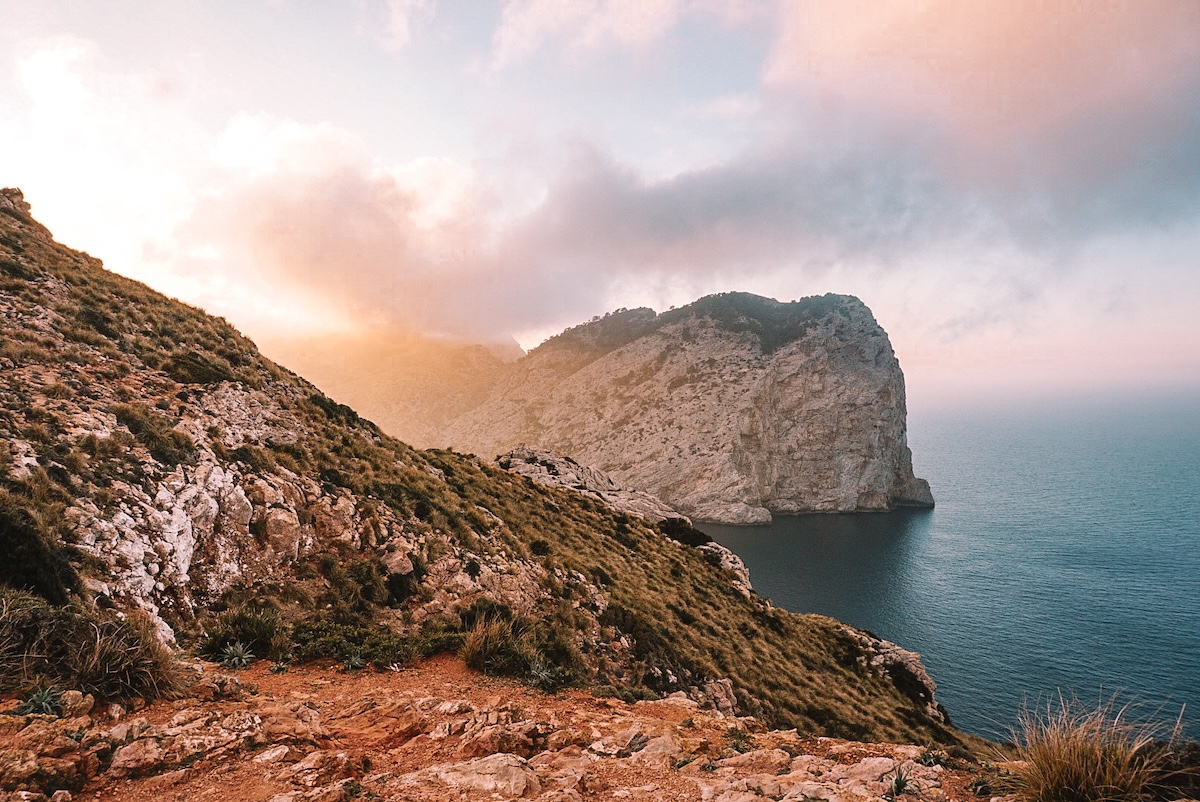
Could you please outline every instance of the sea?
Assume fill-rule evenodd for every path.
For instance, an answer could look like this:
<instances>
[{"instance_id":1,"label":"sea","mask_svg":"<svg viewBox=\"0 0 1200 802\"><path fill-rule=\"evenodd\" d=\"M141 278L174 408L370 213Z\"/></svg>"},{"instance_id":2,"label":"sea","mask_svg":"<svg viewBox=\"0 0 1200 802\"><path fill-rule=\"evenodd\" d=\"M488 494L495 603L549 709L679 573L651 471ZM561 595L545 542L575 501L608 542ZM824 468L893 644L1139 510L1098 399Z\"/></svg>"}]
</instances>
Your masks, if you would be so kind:
<instances>
[{"instance_id":1,"label":"sea","mask_svg":"<svg viewBox=\"0 0 1200 802\"><path fill-rule=\"evenodd\" d=\"M929 479L937 504L933 510L782 517L766 527L698 526L745 559L756 591L787 610L827 614L919 652L938 686L937 696L958 728L994 739L1010 739L1019 714L1067 700L1093 706L1114 701L1143 722L1182 723L1184 737L1200 741L1200 393L1139 397L1096 397L909 413L909 439L917 475Z\"/></svg>"}]
</instances>

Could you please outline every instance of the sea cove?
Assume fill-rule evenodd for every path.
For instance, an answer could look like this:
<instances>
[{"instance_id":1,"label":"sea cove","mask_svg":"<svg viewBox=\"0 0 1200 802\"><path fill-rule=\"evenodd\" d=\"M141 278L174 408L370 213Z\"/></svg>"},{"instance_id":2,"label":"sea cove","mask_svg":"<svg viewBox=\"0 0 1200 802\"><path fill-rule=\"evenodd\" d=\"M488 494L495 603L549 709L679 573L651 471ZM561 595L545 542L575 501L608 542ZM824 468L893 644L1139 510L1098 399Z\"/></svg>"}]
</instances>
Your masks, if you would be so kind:
<instances>
[{"instance_id":1,"label":"sea cove","mask_svg":"<svg viewBox=\"0 0 1200 802\"><path fill-rule=\"evenodd\" d=\"M1200 737L1200 553L1200 400L1177 396L1150 400L1124 398L954 412L910 411L910 438L917 472L929 479L939 506L929 511L778 518L770 527L700 526L747 561L756 591L789 610L828 614L920 652L939 685L939 696L958 726L976 733L1003 737L1021 706L1064 690L1090 702L1119 691L1122 699L1142 703L1145 712L1173 719L1184 705L1189 737Z\"/></svg>"}]
</instances>

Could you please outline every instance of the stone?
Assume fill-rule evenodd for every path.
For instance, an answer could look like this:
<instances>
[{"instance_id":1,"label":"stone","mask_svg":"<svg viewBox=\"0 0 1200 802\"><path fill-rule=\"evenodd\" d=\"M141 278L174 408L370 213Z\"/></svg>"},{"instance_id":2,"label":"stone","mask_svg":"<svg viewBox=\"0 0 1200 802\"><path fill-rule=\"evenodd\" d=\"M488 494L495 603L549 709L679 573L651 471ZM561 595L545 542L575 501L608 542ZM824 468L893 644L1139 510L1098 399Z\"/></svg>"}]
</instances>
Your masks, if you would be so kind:
<instances>
[{"instance_id":1,"label":"stone","mask_svg":"<svg viewBox=\"0 0 1200 802\"><path fill-rule=\"evenodd\" d=\"M746 294L728 292L660 315L649 309L629 310L563 332L503 369L476 406L449 421L434 444L482 454L503 454L523 444L557 453L604 472L625 487L649 493L692 519L737 524L767 523L774 514L887 510L907 506L933 506L928 484L913 475L907 438L904 378L886 334L859 298L829 295L784 304ZM585 468L573 471L586 486Z\"/></svg>"},{"instance_id":2,"label":"stone","mask_svg":"<svg viewBox=\"0 0 1200 802\"><path fill-rule=\"evenodd\" d=\"M426 772L450 787L474 789L489 793L496 793L515 798L538 795L542 790L536 774L526 759L514 755L501 753L462 763L433 767Z\"/></svg>"},{"instance_id":3,"label":"stone","mask_svg":"<svg viewBox=\"0 0 1200 802\"><path fill-rule=\"evenodd\" d=\"M318 750L311 753L302 760L289 768L286 773L293 783L310 788L326 784L333 780L349 776L354 768L354 762L347 753Z\"/></svg>"},{"instance_id":4,"label":"stone","mask_svg":"<svg viewBox=\"0 0 1200 802\"><path fill-rule=\"evenodd\" d=\"M717 761L718 767L729 767L765 773L777 774L789 769L793 758L786 752L780 749L757 749Z\"/></svg>"},{"instance_id":5,"label":"stone","mask_svg":"<svg viewBox=\"0 0 1200 802\"><path fill-rule=\"evenodd\" d=\"M856 781L864 783L877 782L881 781L885 775L893 771L896 764L892 757L868 757L854 764L840 764L831 769L823 779L834 781Z\"/></svg>"},{"instance_id":6,"label":"stone","mask_svg":"<svg viewBox=\"0 0 1200 802\"><path fill-rule=\"evenodd\" d=\"M154 738L141 738L116 750L113 755L110 771L119 776L139 776L152 773L161 768L163 764L163 750L158 740Z\"/></svg>"},{"instance_id":7,"label":"stone","mask_svg":"<svg viewBox=\"0 0 1200 802\"><path fill-rule=\"evenodd\" d=\"M95 704L95 698L90 694L86 695L77 690L67 690L61 695L60 702L63 707L63 718L70 718L82 717L90 713Z\"/></svg>"},{"instance_id":8,"label":"stone","mask_svg":"<svg viewBox=\"0 0 1200 802\"><path fill-rule=\"evenodd\" d=\"M631 515L636 515L652 522L683 517L678 511L651 494L624 486L607 473L592 467L581 465L572 459L547 450L522 445L497 458L497 465L527 477L540 484L571 489L601 501L614 508Z\"/></svg>"},{"instance_id":9,"label":"stone","mask_svg":"<svg viewBox=\"0 0 1200 802\"><path fill-rule=\"evenodd\" d=\"M279 744L269 748L254 756L253 761L257 763L271 763L283 760L289 755L291 748L285 744Z\"/></svg>"},{"instance_id":10,"label":"stone","mask_svg":"<svg viewBox=\"0 0 1200 802\"><path fill-rule=\"evenodd\" d=\"M14 789L25 783L38 772L38 753L30 749L7 749L0 749L0 789Z\"/></svg>"},{"instance_id":11,"label":"stone","mask_svg":"<svg viewBox=\"0 0 1200 802\"><path fill-rule=\"evenodd\" d=\"M633 753L628 759L631 764L655 767L659 769L666 769L672 767L679 759L687 754L678 738L671 734L665 734L649 740L643 748Z\"/></svg>"},{"instance_id":12,"label":"stone","mask_svg":"<svg viewBox=\"0 0 1200 802\"><path fill-rule=\"evenodd\" d=\"M529 757L536 753L533 740L530 736L533 728L519 724L497 724L484 727L472 734L464 737L457 751L458 755L465 757L474 757L499 753L510 753L525 757Z\"/></svg>"}]
</instances>

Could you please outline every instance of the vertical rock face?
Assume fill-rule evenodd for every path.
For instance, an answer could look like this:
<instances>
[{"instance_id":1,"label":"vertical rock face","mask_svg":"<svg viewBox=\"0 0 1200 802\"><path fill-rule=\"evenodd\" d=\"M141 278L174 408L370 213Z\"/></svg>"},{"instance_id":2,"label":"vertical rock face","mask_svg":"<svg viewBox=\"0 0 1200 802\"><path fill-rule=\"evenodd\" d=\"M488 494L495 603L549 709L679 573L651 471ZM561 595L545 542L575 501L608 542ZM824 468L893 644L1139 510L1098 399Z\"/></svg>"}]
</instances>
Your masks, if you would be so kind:
<instances>
[{"instance_id":1,"label":"vertical rock face","mask_svg":"<svg viewBox=\"0 0 1200 802\"><path fill-rule=\"evenodd\" d=\"M927 482L914 477L907 441L904 379L886 334L860 299L827 294L785 304L745 293L710 296L686 307L659 315L648 309L625 310L562 333L514 364L484 403L453 421L445 438L454 447L492 456L523 443L554 450L607 472L625 485L652 493L694 519L732 523L767 523L773 513L872 511L934 504Z\"/></svg>"}]
</instances>

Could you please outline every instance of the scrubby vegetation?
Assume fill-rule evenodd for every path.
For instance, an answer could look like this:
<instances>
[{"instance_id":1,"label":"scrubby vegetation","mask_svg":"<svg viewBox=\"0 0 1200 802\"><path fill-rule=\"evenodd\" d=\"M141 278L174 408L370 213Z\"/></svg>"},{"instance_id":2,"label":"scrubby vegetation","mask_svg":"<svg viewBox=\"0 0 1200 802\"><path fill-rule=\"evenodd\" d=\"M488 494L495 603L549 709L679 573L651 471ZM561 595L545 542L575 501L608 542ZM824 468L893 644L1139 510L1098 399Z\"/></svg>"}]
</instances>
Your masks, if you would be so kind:
<instances>
[{"instance_id":1,"label":"scrubby vegetation","mask_svg":"<svg viewBox=\"0 0 1200 802\"><path fill-rule=\"evenodd\" d=\"M846 298L832 294L810 297L786 303L744 292L727 292L707 296L683 307L657 314L649 308L622 309L567 330L549 339L538 348L550 350L566 347L592 358L596 358L666 326L686 320L701 317L714 321L719 327L729 331L750 334L757 340L764 354L770 354L782 347L803 337L817 322L831 315L847 316Z\"/></svg>"},{"instance_id":2,"label":"scrubby vegetation","mask_svg":"<svg viewBox=\"0 0 1200 802\"><path fill-rule=\"evenodd\" d=\"M76 606L55 607L40 597L0 586L0 692L24 694L51 687L77 689L103 699L156 698L176 693L182 682L182 674L171 652L161 644L143 617L132 615L125 617L92 613Z\"/></svg>"},{"instance_id":3,"label":"scrubby vegetation","mask_svg":"<svg viewBox=\"0 0 1200 802\"><path fill-rule=\"evenodd\" d=\"M1132 802L1143 799L1158 790L1178 789L1182 777L1167 771L1173 762L1178 762L1180 755L1173 743L1159 740L1162 736L1172 734L1169 728L1132 720L1129 707L1119 707L1113 699L1091 708L1061 696L1039 709L1025 710L1020 717L1014 740L1018 760L1007 773L999 775L997 785L1024 802ZM1178 794L1167 793L1167 798L1178 798Z\"/></svg>"}]
</instances>

